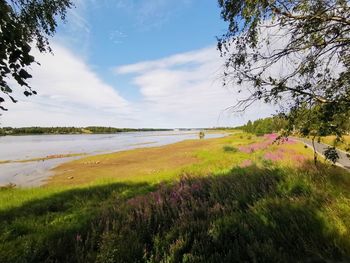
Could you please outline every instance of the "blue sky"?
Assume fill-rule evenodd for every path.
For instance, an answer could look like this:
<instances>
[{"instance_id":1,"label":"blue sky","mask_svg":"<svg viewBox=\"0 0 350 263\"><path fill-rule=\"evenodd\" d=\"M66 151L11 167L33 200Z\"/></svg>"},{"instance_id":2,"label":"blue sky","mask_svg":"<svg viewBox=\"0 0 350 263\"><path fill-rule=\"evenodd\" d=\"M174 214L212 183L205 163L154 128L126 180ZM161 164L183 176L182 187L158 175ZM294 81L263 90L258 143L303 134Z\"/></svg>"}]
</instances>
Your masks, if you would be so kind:
<instances>
[{"instance_id":1,"label":"blue sky","mask_svg":"<svg viewBox=\"0 0 350 263\"><path fill-rule=\"evenodd\" d=\"M24 126L39 125L43 126L72 125L76 126L97 125L124 127L205 127L233 125L239 125L250 119L267 116L274 111L268 106L259 104L259 111L252 109L242 115L233 114L224 110L235 103L238 97L233 89L227 90L222 87L220 78L223 62L216 48L216 37L224 33L227 25L220 19L220 10L215 0L76 0L74 9L70 10L65 23L59 26L57 33L51 42L54 54L39 54L36 50L36 58L42 65L32 67L33 75L32 86L38 91L38 95L29 99L19 95L21 102L15 105L10 105L10 112L3 116L2 124L6 126Z\"/></svg>"},{"instance_id":2,"label":"blue sky","mask_svg":"<svg viewBox=\"0 0 350 263\"><path fill-rule=\"evenodd\" d=\"M220 10L216 1L210 0L197 1L193 0L152 0L148 1L136 0L103 0L92 2L86 1L76 2L76 7L73 13L77 16L70 16L66 24L61 27L58 33L58 37L62 38L64 43L73 50L86 58L88 62L94 66L96 72L106 81L112 85L116 83L121 84L119 90L122 95L134 97L137 93L137 89L131 89L127 79L115 76L109 69L113 67L145 61L159 59L179 53L187 52L216 44L216 36L225 32L226 25L220 17ZM75 27L71 26L72 19L84 21L81 25L78 21ZM77 30L80 37L76 38Z\"/></svg>"}]
</instances>

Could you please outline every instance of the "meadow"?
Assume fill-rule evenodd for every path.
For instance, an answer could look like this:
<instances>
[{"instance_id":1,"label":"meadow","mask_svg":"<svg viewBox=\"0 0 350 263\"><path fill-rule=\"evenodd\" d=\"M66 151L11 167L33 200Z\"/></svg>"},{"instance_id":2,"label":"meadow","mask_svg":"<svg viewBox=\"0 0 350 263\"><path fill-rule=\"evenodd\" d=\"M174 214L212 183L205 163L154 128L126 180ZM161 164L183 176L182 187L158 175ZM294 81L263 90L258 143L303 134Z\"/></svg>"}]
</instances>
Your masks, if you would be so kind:
<instances>
[{"instance_id":1,"label":"meadow","mask_svg":"<svg viewBox=\"0 0 350 263\"><path fill-rule=\"evenodd\" d=\"M62 165L55 170L56 175L50 179L44 187L28 189L4 188L0 189L0 262L346 262L350 261L350 173L325 162L314 164L312 151L296 141L290 140L280 143L274 142L276 135L256 136L244 133L236 133L224 138L186 141L161 147L142 149L82 158Z\"/></svg>"}]
</instances>

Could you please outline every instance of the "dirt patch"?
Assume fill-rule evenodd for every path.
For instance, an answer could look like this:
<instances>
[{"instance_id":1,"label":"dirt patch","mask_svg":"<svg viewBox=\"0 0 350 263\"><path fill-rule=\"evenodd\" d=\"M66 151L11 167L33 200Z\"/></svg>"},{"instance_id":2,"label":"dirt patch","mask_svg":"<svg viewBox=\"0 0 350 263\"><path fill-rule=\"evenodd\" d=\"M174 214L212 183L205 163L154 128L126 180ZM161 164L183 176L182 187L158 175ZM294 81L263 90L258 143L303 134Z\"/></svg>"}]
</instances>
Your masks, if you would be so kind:
<instances>
[{"instance_id":1,"label":"dirt patch","mask_svg":"<svg viewBox=\"0 0 350 263\"><path fill-rule=\"evenodd\" d=\"M159 147L138 149L127 151L89 157L63 164L53 170L54 174L47 182L48 185L61 185L84 184L92 182L98 179L137 180L147 180L149 176L155 176L155 174L170 170L179 169L187 165L196 163L199 160L193 155L196 150L207 148L215 140L196 140L186 141L170 145Z\"/></svg>"}]
</instances>

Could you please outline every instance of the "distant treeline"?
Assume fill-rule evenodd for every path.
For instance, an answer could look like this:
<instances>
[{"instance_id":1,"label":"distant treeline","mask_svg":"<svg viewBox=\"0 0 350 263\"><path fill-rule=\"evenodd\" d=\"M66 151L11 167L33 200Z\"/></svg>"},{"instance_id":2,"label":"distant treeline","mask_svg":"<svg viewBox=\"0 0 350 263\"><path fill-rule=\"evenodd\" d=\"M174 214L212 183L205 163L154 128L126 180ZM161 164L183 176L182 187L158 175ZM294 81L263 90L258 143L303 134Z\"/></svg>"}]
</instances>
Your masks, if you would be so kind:
<instances>
[{"instance_id":1,"label":"distant treeline","mask_svg":"<svg viewBox=\"0 0 350 263\"><path fill-rule=\"evenodd\" d=\"M215 130L213 131L220 130L218 131L223 130L235 130L239 128L235 127L214 127L212 128L205 128L205 130Z\"/></svg>"},{"instance_id":2,"label":"distant treeline","mask_svg":"<svg viewBox=\"0 0 350 263\"><path fill-rule=\"evenodd\" d=\"M307 122L311 115L308 111L309 115L299 115L291 127L289 123L285 118L277 116L261 119L259 119L253 122L248 120L248 123L242 126L236 127L234 128L237 129L242 130L246 132L255 134L260 135L279 132L282 130L288 130L294 133L296 133L307 136L310 132L315 131L318 129L314 126L310 125L309 126L304 124ZM344 131L343 134L350 134L350 120L346 121L348 122L344 121L341 124ZM319 129L318 132L318 136L322 136L335 135L331 130L323 129ZM319 119L320 124L322 121L322 119ZM315 121L312 122L315 123Z\"/></svg>"},{"instance_id":3,"label":"distant treeline","mask_svg":"<svg viewBox=\"0 0 350 263\"><path fill-rule=\"evenodd\" d=\"M242 130L246 132L251 133L258 135L270 134L271 133L278 132L283 129L287 128L288 123L285 119L278 117L268 117L270 118L259 119L253 122L249 120L248 123L242 126L235 128Z\"/></svg>"},{"instance_id":4,"label":"distant treeline","mask_svg":"<svg viewBox=\"0 0 350 263\"><path fill-rule=\"evenodd\" d=\"M106 127L90 126L88 127L28 127L18 128L6 127L0 128L0 136L9 135L17 135L36 134L34 135L41 134L107 134L125 132L149 131L169 131L169 129L158 129L146 128L140 129L122 128Z\"/></svg>"}]
</instances>

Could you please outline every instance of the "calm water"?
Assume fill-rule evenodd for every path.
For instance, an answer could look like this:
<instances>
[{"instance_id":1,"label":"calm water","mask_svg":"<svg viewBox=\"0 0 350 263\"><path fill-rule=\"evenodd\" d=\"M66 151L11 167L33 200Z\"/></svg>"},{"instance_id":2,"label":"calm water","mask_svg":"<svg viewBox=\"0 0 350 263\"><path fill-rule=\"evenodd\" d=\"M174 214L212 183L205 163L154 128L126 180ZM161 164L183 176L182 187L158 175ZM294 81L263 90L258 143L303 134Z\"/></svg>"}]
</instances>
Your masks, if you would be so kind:
<instances>
[{"instance_id":1,"label":"calm water","mask_svg":"<svg viewBox=\"0 0 350 263\"><path fill-rule=\"evenodd\" d=\"M173 143L189 139L198 139L198 132L178 132L167 131L163 132L143 132L125 133L101 135L46 135L24 136L10 136L0 137L0 161L8 160L12 161L46 157L50 155L81 154L89 154L89 155L119 151L138 148L159 146ZM24 163L14 163L0 164L0 185L5 185L11 183L21 186L36 186L42 184L44 180L52 174L49 170L60 164L79 157L71 157L67 158L61 158L42 161L35 161ZM205 138L214 138L224 136L221 134L207 134Z\"/></svg>"}]
</instances>

